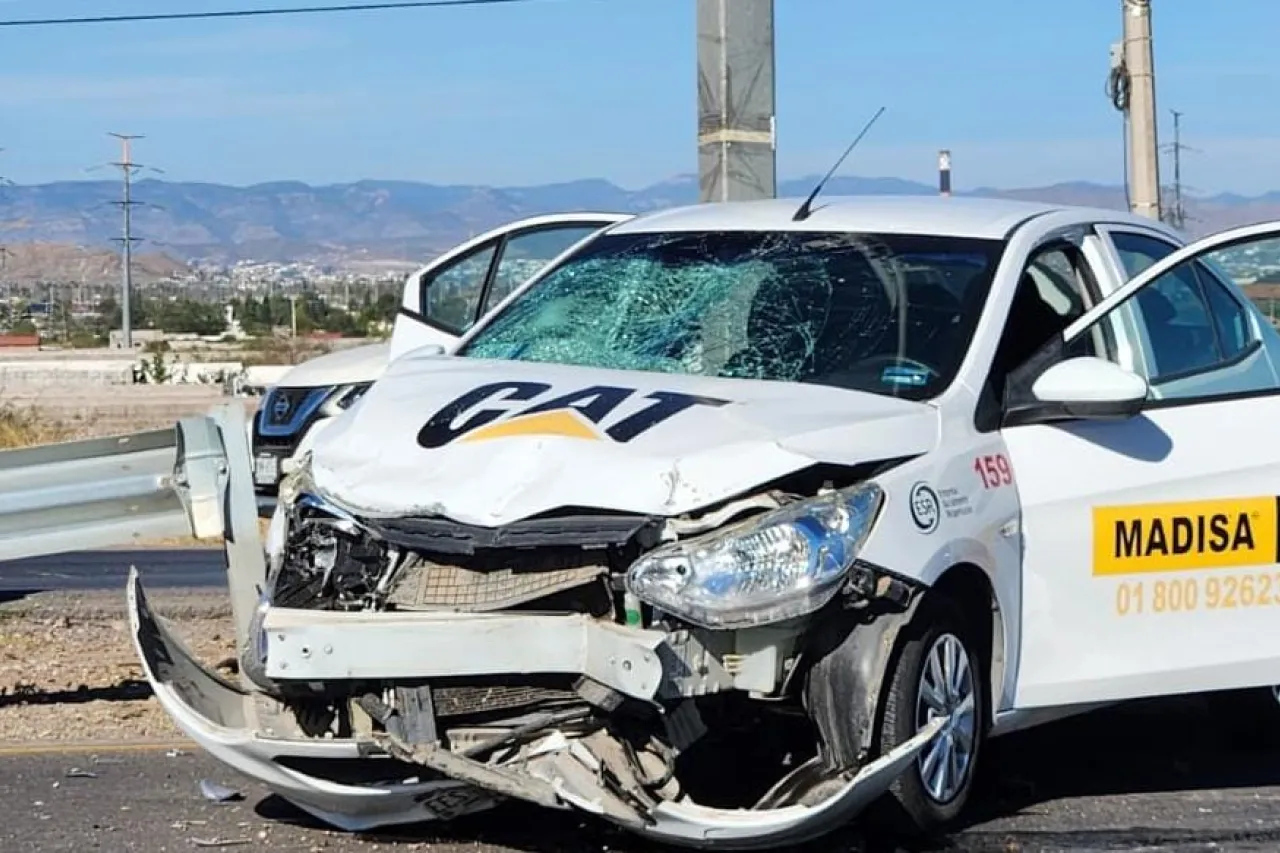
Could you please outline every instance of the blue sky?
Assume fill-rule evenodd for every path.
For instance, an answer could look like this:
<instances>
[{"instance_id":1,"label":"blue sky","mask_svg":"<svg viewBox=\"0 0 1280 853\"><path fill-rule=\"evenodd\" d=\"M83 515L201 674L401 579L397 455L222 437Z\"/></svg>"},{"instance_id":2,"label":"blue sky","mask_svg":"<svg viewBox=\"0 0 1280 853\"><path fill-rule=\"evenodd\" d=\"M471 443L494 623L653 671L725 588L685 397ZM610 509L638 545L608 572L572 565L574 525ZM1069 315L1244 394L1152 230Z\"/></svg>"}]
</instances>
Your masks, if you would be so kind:
<instances>
[{"instance_id":1,"label":"blue sky","mask_svg":"<svg viewBox=\"0 0 1280 853\"><path fill-rule=\"evenodd\" d=\"M147 134L134 155L174 179L242 183L286 179L323 183L376 178L515 185L601 176L633 188L696 169L694 0L543 0L509 6L253 19L0 30L0 173L20 183L92 177L86 168L115 158L110 131ZM1120 118L1103 95L1109 44L1120 36L1120 0L776 0L779 171L783 178L824 171L877 106L889 108L842 173L934 180L937 148L952 149L956 186L1025 186L1072 179L1120 182ZM1274 47L1280 24L1278 0L1155 1L1155 41L1162 142L1171 141L1169 108L1184 111L1184 141L1201 150L1184 156L1184 179L1197 190L1254 193L1280 188L1280 57ZM0 18L261 7L269 0L0 0Z\"/></svg>"}]
</instances>

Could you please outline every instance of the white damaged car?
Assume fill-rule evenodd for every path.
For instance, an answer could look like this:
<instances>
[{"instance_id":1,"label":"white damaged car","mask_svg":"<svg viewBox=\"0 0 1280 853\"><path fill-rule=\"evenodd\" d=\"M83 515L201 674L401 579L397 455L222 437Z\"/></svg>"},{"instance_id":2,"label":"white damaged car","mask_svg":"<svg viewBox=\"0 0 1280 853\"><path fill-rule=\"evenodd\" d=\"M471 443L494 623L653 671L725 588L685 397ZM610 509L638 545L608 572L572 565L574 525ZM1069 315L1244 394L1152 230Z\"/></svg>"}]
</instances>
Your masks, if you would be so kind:
<instances>
[{"instance_id":1,"label":"white damaged car","mask_svg":"<svg viewBox=\"0 0 1280 853\"><path fill-rule=\"evenodd\" d=\"M514 799L594 814L653 839L699 847L763 847L813 838L871 810L911 831L945 826L964 808L986 739L1089 708L1139 697L1265 686L1280 682L1280 560L1276 510L1280 503L1280 338L1235 284L1253 264L1280 258L1280 222L1237 229L1186 247L1176 231L1124 212L962 198L829 199L810 210L785 201L712 204L642 215L604 230L541 272L466 334L453 354L408 353L331 426L283 486L265 553L254 536L251 467L242 429L214 419L181 425L175 490L197 532L227 530L233 603L243 647L241 684L221 679L192 659L131 579L133 633L150 682L176 723L210 753L332 825L353 830L462 815Z\"/></svg>"}]
</instances>

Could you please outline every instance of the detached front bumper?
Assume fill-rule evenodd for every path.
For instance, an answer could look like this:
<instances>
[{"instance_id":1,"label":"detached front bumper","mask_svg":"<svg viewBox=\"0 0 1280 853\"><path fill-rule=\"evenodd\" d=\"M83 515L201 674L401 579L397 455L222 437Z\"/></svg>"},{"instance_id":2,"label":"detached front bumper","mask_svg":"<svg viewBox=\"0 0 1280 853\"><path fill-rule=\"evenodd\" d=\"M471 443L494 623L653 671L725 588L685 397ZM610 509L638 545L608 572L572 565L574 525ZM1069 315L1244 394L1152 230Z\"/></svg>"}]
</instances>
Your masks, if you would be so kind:
<instances>
[{"instance_id":1,"label":"detached front bumper","mask_svg":"<svg viewBox=\"0 0 1280 853\"><path fill-rule=\"evenodd\" d=\"M845 824L883 794L945 723L941 719L893 752L828 786L831 793L817 804L743 809L712 809L686 799L663 802L642 815L610 808L608 791L594 787L600 766L582 743L553 730L535 750L537 756L519 768L487 766L438 749L423 751L423 758L389 744L390 753L420 763L393 763L405 771L400 782L377 784L351 784L298 771L299 764L362 764L364 769L396 760L374 743L349 740L283 739L264 729L255 714L255 698L202 668L149 610L137 577L132 577L129 592L132 628L147 676L163 706L183 730L217 758L328 823L348 830L447 818L485 809L512 795L563 808L573 807L602 816L644 836L685 846L748 849L805 841ZM507 673L581 674L637 699L653 698L672 664L663 634L604 624L583 618L532 615L402 614L338 614L315 611L269 610L263 624L269 648L268 673L275 677L309 680L428 678Z\"/></svg>"},{"instance_id":2,"label":"detached front bumper","mask_svg":"<svg viewBox=\"0 0 1280 853\"><path fill-rule=\"evenodd\" d=\"M450 818L492 807L498 799L470 785L447 779L432 779L424 768L405 767L398 775L398 763L370 743L349 740L291 739L276 737L258 727L255 697L205 669L149 607L135 570L129 579L128 598L132 637L146 676L160 703L180 729L211 755L326 823L347 831L362 831L384 826ZM339 780L357 776L384 780L360 785ZM329 778L302 772L299 767L326 768Z\"/></svg>"}]
</instances>

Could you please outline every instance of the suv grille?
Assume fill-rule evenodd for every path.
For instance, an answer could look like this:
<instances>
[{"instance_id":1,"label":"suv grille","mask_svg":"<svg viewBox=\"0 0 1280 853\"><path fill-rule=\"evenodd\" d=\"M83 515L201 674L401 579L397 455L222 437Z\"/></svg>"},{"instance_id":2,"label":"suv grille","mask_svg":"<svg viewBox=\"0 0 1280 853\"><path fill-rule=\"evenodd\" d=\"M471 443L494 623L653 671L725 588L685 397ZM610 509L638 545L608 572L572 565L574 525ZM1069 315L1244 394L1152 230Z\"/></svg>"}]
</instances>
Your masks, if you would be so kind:
<instances>
[{"instance_id":1,"label":"suv grille","mask_svg":"<svg viewBox=\"0 0 1280 853\"><path fill-rule=\"evenodd\" d=\"M324 387L317 388L274 388L267 394L260 409L259 426L263 436L281 437L294 435L306 424L332 389Z\"/></svg>"}]
</instances>

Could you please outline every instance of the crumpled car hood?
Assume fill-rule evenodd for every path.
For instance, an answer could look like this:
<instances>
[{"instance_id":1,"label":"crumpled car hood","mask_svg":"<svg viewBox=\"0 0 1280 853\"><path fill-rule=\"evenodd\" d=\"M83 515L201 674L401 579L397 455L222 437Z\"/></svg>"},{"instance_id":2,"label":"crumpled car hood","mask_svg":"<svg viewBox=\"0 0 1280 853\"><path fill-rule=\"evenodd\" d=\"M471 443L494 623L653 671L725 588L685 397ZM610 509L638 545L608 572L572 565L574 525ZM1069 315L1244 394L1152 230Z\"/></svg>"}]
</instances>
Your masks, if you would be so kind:
<instances>
[{"instance_id":1,"label":"crumpled car hood","mask_svg":"<svg viewBox=\"0 0 1280 853\"><path fill-rule=\"evenodd\" d=\"M692 512L818 462L848 465L925 453L937 444L940 418L933 405L814 385L595 369L553 364L410 355L397 360L359 403L332 423L313 449L311 480L322 495L351 510L374 517L435 515L489 528L561 508L585 508L665 516Z\"/></svg>"}]
</instances>

